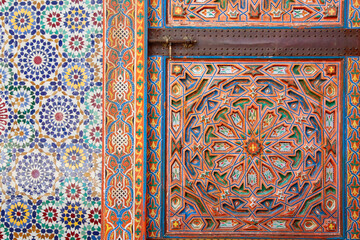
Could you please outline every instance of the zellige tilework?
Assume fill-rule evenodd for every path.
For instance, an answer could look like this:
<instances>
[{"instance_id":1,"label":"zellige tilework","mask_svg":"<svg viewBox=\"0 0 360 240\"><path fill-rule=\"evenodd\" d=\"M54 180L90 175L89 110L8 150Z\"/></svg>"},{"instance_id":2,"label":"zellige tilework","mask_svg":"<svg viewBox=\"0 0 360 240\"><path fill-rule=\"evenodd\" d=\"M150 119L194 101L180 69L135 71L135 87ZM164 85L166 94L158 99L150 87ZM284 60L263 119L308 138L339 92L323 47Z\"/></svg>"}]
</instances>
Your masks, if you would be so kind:
<instances>
[{"instance_id":1,"label":"zellige tilework","mask_svg":"<svg viewBox=\"0 0 360 240\"><path fill-rule=\"evenodd\" d=\"M102 1L89 0L25 1L3 0L0 4L0 190L0 239L100 239L101 229L102 108Z\"/></svg>"}]
</instances>

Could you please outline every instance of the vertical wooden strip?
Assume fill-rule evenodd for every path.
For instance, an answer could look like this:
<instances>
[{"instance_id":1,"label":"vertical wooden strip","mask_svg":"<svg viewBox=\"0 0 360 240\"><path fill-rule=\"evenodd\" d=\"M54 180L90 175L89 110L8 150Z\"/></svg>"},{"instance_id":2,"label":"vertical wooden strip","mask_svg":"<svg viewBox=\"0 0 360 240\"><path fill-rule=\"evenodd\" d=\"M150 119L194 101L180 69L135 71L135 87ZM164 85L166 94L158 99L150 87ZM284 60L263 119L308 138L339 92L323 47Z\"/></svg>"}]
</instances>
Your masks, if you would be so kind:
<instances>
[{"instance_id":1,"label":"vertical wooden strip","mask_svg":"<svg viewBox=\"0 0 360 240\"><path fill-rule=\"evenodd\" d=\"M348 10L347 23L347 27L352 28L360 28L360 1L358 0L349 0L348 3Z\"/></svg>"},{"instance_id":2,"label":"vertical wooden strip","mask_svg":"<svg viewBox=\"0 0 360 240\"><path fill-rule=\"evenodd\" d=\"M133 214L135 222L134 223L134 239L146 239L146 214L145 207L146 173L145 175L146 167L145 155L146 143L146 130L145 126L146 112L144 112L146 99L145 86L146 56L145 35L146 37L146 24L145 20L147 20L145 6L146 5L144 0L137 0L136 2L135 19L136 17L135 34L135 79L135 127L134 131L135 141L135 148L134 187L134 210Z\"/></svg>"},{"instance_id":3,"label":"vertical wooden strip","mask_svg":"<svg viewBox=\"0 0 360 240\"><path fill-rule=\"evenodd\" d=\"M147 117L148 121L147 138L148 145L147 150L147 189L148 189L146 197L147 221L147 237L152 238L159 238L161 230L160 221L161 223L161 211L162 207L161 205L162 173L161 169L162 161L162 144L163 140L161 135L162 123L164 112L162 105L162 100L164 89L162 89L162 82L163 70L161 65L162 61L162 57L158 56L150 56L148 59L148 96L148 106Z\"/></svg>"},{"instance_id":4,"label":"vertical wooden strip","mask_svg":"<svg viewBox=\"0 0 360 240\"><path fill-rule=\"evenodd\" d=\"M162 1L154 0L147 0L149 5L148 12L148 18L149 26L152 28L160 28L164 26L163 11L163 3Z\"/></svg>"},{"instance_id":5,"label":"vertical wooden strip","mask_svg":"<svg viewBox=\"0 0 360 240\"><path fill-rule=\"evenodd\" d=\"M135 154L136 149L134 135L135 127L134 123L135 115L135 81L137 76L134 68L135 60L135 20L134 16L135 8L135 0L129 1L106 1L105 6L105 32L106 36L104 62L105 62L104 107L104 139L103 184L102 239L120 239L124 240L133 239L135 234L133 230L134 224L134 180Z\"/></svg>"},{"instance_id":6,"label":"vertical wooden strip","mask_svg":"<svg viewBox=\"0 0 360 240\"><path fill-rule=\"evenodd\" d=\"M347 89L346 102L347 112L346 116L347 130L347 139L346 143L347 145L346 152L347 150L346 171L346 190L347 194L346 207L347 222L346 235L347 239L360 239L360 202L359 198L360 186L359 178L360 156L359 150L360 146L360 137L359 133L360 127L360 80L359 82L360 72L359 57L350 57L347 62Z\"/></svg>"}]
</instances>

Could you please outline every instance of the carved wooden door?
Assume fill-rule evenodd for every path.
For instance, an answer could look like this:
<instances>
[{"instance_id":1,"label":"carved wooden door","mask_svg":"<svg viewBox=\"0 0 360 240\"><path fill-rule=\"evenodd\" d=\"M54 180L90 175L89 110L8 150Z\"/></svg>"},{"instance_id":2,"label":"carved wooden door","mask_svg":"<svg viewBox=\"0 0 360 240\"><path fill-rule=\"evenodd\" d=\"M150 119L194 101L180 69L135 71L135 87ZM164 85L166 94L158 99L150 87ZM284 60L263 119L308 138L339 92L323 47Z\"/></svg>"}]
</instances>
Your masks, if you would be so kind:
<instances>
[{"instance_id":1,"label":"carved wooden door","mask_svg":"<svg viewBox=\"0 0 360 240\"><path fill-rule=\"evenodd\" d=\"M358 215L352 215L359 206L357 198L350 187L357 172L352 167L358 166L357 144L358 130L358 105L359 89L357 84L359 72L358 58L349 56L359 56L360 37L359 31L351 28L358 26L354 3L346 1L258 0L184 0L154 1L149 2L149 57L148 61L147 198L146 202L147 220L147 238L256 238L355 239L358 226ZM345 8L354 9L350 14Z\"/></svg>"}]
</instances>

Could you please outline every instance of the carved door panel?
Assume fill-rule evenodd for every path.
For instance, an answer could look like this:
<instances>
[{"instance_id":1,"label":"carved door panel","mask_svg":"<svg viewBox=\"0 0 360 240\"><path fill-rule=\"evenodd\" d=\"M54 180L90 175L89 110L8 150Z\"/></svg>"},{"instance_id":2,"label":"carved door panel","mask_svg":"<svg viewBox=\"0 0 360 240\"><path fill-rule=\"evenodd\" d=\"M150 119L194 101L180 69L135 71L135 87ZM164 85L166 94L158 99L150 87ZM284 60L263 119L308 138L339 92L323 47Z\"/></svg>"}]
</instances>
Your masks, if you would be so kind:
<instances>
[{"instance_id":1,"label":"carved door panel","mask_svg":"<svg viewBox=\"0 0 360 240\"><path fill-rule=\"evenodd\" d=\"M341 146L341 91L340 73L342 61L303 61L289 60L285 61L243 60L179 60L168 61L166 83L168 87L166 99L166 155L165 159L166 173L165 197L166 233L177 236L200 232L204 235L236 236L240 233L245 236L270 232L274 235L313 236L315 228L318 235L327 236L335 235L340 231L339 220L340 214L339 201L341 192L339 175L341 166Z\"/></svg>"},{"instance_id":2,"label":"carved door panel","mask_svg":"<svg viewBox=\"0 0 360 240\"><path fill-rule=\"evenodd\" d=\"M356 65L344 56L359 55L360 38L358 30L345 28L351 19L343 11L348 2L306 1L282 1L170 0L164 5L160 2L150 1L149 18L148 102L147 199L147 238L154 238L222 238L226 237L291 238L322 238L351 239L350 230L355 229L357 225L348 226L345 199L349 191L344 184L346 177L347 153L344 149L348 140L346 125L348 114L345 107L348 95L358 91L352 87L354 80L347 70L349 66L356 70Z\"/></svg>"}]
</instances>

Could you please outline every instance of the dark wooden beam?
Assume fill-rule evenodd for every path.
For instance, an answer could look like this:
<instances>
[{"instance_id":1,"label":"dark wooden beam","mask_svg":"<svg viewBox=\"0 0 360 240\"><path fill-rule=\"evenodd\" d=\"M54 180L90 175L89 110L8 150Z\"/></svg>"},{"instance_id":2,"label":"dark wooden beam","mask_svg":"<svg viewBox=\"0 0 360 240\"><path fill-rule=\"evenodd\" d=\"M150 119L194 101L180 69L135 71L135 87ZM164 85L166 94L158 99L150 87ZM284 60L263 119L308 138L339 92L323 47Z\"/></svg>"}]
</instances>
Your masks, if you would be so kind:
<instances>
[{"instance_id":1,"label":"dark wooden beam","mask_svg":"<svg viewBox=\"0 0 360 240\"><path fill-rule=\"evenodd\" d=\"M246 29L234 28L230 29L186 28L163 28L159 29L149 29L149 55L169 55L169 48L164 44L165 40L174 42L171 46L171 50L172 56L293 56L298 57L319 56L328 57L351 56L360 56L360 30L354 29L345 29L341 28L335 29L326 28L316 29L280 29L258 28ZM195 42L191 48L183 47L184 38L188 43L189 39Z\"/></svg>"}]
</instances>

